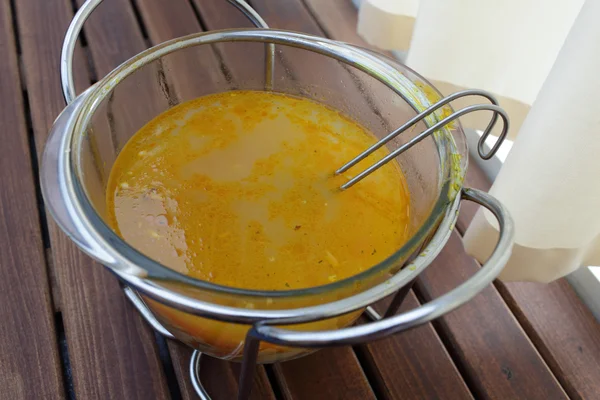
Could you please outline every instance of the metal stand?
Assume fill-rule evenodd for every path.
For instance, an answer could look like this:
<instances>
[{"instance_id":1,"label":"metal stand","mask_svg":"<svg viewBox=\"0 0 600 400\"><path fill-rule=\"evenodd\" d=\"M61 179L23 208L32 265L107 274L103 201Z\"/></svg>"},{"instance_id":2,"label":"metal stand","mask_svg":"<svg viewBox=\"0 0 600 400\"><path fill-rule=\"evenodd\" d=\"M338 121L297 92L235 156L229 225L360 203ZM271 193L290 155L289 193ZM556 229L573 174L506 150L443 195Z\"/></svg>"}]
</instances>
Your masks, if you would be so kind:
<instances>
[{"instance_id":1,"label":"metal stand","mask_svg":"<svg viewBox=\"0 0 600 400\"><path fill-rule=\"evenodd\" d=\"M250 326L245 340L238 396L239 400L248 399L251 391L261 341L281 346L316 349L332 346L353 345L376 340L419 326L455 309L471 299L493 281L505 265L511 253L514 227L508 212L495 198L478 190L463 188L461 182L456 183L456 197L450 195L450 203L444 208L445 212L433 235L419 243L426 243L425 248L402 269L381 283L348 297L320 305L288 309L250 309L228 306L199 299L162 286L146 276L133 275L126 269L115 268L115 262L101 256L113 254L117 251L109 246L102 247L102 253L97 254L82 244L97 237L97 233L80 224L75 227L72 219L61 227L75 236L78 228L86 231L86 236L76 243L107 265L125 284L124 293L151 326L166 337L175 338L153 315L137 292L188 314ZM437 256L449 238L455 223L461 200L473 201L487 208L497 218L500 236L498 242L489 259L475 275L444 295L418 307L398 314L398 310L416 278ZM336 172L344 171L423 119L428 128L378 162L349 180L341 188L348 188L384 164L459 117L471 112L483 110L491 111L493 116L478 145L479 155L485 159L491 157L499 147L508 129L508 117L491 94L483 91L470 90L452 94L423 110L407 100L418 114ZM319 53L358 68L403 96L403 88L389 79L389 64L353 46L330 40L292 32L265 30L236 30L202 34L182 40L177 49L193 45L192 39L206 44L231 41L263 42L266 47L265 90L273 89L274 43L296 47ZM76 14L67 32L61 57L61 77L64 96L69 105L56 121L47 148L53 149L54 158L43 158L46 183L41 186L43 190L62 188L58 196L45 196L46 200L55 198L61 200L47 203L54 209L60 209L63 213L54 213L55 218L71 214L83 221L83 212L73 205L73 196L57 173L68 169L68 140L79 112L85 93L76 98L73 82L72 60L76 40L85 20L102 0L87 0ZM327 319L350 313L364 308L372 322L329 331L298 331L280 327ZM466 96L483 96L493 104L480 104L463 108L442 119L434 112L455 99ZM190 376L195 389L201 399L211 399L200 381L200 362L202 353L195 351L190 362ZM500 138L487 154L482 146L499 116L503 120L504 126ZM259 27L267 27L262 19L244 0L227 0L239 9ZM370 305L395 292L395 297L382 318ZM187 284L182 276L179 283ZM147 62L153 56L145 55Z\"/></svg>"},{"instance_id":2,"label":"metal stand","mask_svg":"<svg viewBox=\"0 0 600 400\"><path fill-rule=\"evenodd\" d=\"M238 400L245 400L249 398L253 384L254 373L257 365L256 362L260 341L253 337L250 342L246 341L244 351L244 356L242 366L242 374L240 378L238 393ZM365 315L372 321L378 321L384 318L388 318L396 313L406 298L414 283L414 280L407 285L400 289L394 296L383 317L375 310L370 306L366 308ZM201 351L195 350L190 360L189 372L192 385L197 394L201 400L211 400L210 396L202 384L200 375L202 355ZM155 323L150 324L156 329ZM127 288L133 293L132 289ZM167 329L161 326L163 330Z\"/></svg>"},{"instance_id":3,"label":"metal stand","mask_svg":"<svg viewBox=\"0 0 600 400\"><path fill-rule=\"evenodd\" d=\"M399 308L406 297L414 281L414 277L400 285L383 317L368 305L381 298L382 289L376 287L379 297L369 297L371 289L350 298L319 306L319 315L301 312L302 309L288 311L298 312L298 315L268 319L259 319L252 323L245 340L237 400L248 400L252 388L261 341L290 347L319 348L332 346L353 345L376 340L413 328L430 321L456 308L477 294L497 276L510 255L514 230L512 221L500 203L487 194L473 189L462 189L461 198L484 205L498 220L500 231L500 239L491 257L473 277L448 293L414 309L397 314ZM366 313L373 322L335 330L323 331L298 331L281 328L275 326L302 323L333 317L362 308L366 307ZM396 281L401 281L403 272L419 271L421 267L429 264L440 251L435 251L451 232L443 223L424 250L402 270L387 281L391 286ZM142 315L155 329L171 338L173 337L156 319L133 289L125 287L125 293ZM201 399L210 399L200 379L200 364L202 353L195 351L190 363L190 377L194 388ZM457 208L449 211L455 215ZM347 301L352 301L352 306L347 306Z\"/></svg>"}]
</instances>

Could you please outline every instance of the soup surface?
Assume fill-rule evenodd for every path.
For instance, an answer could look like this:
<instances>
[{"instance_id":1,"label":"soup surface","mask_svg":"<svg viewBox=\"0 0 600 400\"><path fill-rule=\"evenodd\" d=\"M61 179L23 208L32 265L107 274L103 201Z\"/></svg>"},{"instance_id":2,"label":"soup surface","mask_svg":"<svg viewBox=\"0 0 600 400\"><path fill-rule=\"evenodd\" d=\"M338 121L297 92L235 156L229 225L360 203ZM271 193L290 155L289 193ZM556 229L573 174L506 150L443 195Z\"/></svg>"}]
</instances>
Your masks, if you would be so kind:
<instances>
[{"instance_id":1,"label":"soup surface","mask_svg":"<svg viewBox=\"0 0 600 400\"><path fill-rule=\"evenodd\" d=\"M107 190L108 217L113 229L127 242L145 254L171 268L194 277L223 285L248 289L285 290L318 286L346 278L368 269L389 256L403 245L409 234L409 195L403 174L395 162L389 163L350 189L342 192L337 188L349 178L386 154L387 150L381 149L345 174L336 177L332 172L377 141L363 127L336 111L313 101L268 92L232 91L203 97L178 105L155 118L134 135L120 153L112 169Z\"/></svg>"}]
</instances>

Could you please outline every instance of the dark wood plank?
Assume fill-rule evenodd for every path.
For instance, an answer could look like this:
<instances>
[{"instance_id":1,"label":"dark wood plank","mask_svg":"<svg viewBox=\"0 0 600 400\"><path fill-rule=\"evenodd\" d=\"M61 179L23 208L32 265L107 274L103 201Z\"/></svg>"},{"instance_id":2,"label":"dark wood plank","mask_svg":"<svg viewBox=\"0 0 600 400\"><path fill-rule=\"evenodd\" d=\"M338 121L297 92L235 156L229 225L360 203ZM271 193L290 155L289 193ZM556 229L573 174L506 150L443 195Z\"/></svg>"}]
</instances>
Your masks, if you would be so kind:
<instances>
[{"instance_id":1,"label":"dark wood plank","mask_svg":"<svg viewBox=\"0 0 600 400\"><path fill-rule=\"evenodd\" d=\"M175 340L167 340L170 355L181 393L182 399L187 400L196 399L196 395L190 380L189 367L192 350L184 344ZM215 395L212 391L211 395Z\"/></svg>"},{"instance_id":2,"label":"dark wood plank","mask_svg":"<svg viewBox=\"0 0 600 400\"><path fill-rule=\"evenodd\" d=\"M22 399L61 398L64 394L52 309L49 284L44 255L33 173L25 120L16 46L9 0L0 1L0 54L4 55L0 68L0 130L2 137L0 148L0 239L0 312L0 399Z\"/></svg>"},{"instance_id":3,"label":"dark wood plank","mask_svg":"<svg viewBox=\"0 0 600 400\"><path fill-rule=\"evenodd\" d=\"M279 364L276 368L278 378L287 395L296 398L324 398L333 396L335 398L347 398L354 395L365 396L373 396L372 391L368 383L352 349L348 347L324 350L308 357ZM321 30L300 1L288 1L284 2L256 0L252 2L253 7L259 12L271 27L323 35ZM316 76L329 74L336 75L335 81L339 83L340 75L348 75L347 71L336 65L333 69L317 70L312 67L309 60L303 60L300 67L300 60L295 58L299 54L287 53L284 62L285 67L297 79L304 81L314 80ZM207 10L202 8L198 1L199 8L208 23L211 19L212 14L203 14ZM229 67L235 72L241 66L233 65ZM340 91L350 91L347 87L340 85Z\"/></svg>"},{"instance_id":4,"label":"dark wood plank","mask_svg":"<svg viewBox=\"0 0 600 400\"><path fill-rule=\"evenodd\" d=\"M259 43L251 43L234 43L218 44L213 46L220 61L221 68L231 81L232 87L239 88L262 89L264 85L264 46ZM226 1L214 0L193 0L194 5L198 12L205 30L217 30L237 28L254 28L254 26L245 16ZM278 78L286 77L284 67L281 63L280 57L276 57L276 64L275 73Z\"/></svg>"},{"instance_id":5,"label":"dark wood plank","mask_svg":"<svg viewBox=\"0 0 600 400\"><path fill-rule=\"evenodd\" d=\"M169 91L163 91L160 82L162 64L152 63L143 67L143 72L138 72L135 77L123 81L113 90L113 96L108 101L106 114L112 114L111 121L100 128L95 126L95 129L107 134L96 134L93 139L106 142L97 144L106 166L104 173L108 176L114 155L108 154L111 146L115 154L121 149L132 135L156 115L168 107L172 100L168 97ZM108 3L102 3L94 12L83 27L97 75L102 78L123 62L147 48L149 43L142 33L129 0L113 0ZM77 4L81 5L84 0L77 0ZM138 80L143 76L145 80Z\"/></svg>"},{"instance_id":6,"label":"dark wood plank","mask_svg":"<svg viewBox=\"0 0 600 400\"><path fill-rule=\"evenodd\" d=\"M525 282L496 283L496 286L512 311L556 376L569 396L574 399L586 399L596 397L600 391L600 329L600 325L565 278L563 278L549 284L544 284ZM491 185L487 177L478 165L473 160L470 164L466 180L466 185L487 191ZM476 210L476 206L471 210L461 209L457 226L461 227L462 232L468 227Z\"/></svg>"},{"instance_id":7,"label":"dark wood plank","mask_svg":"<svg viewBox=\"0 0 600 400\"><path fill-rule=\"evenodd\" d=\"M337 39L365 46L367 44L356 33L356 11L350 1L346 0L336 0L327 2L323 2L316 0L305 0L306 4L327 34ZM466 179L467 185L485 190L489 189L490 185L485 175L481 169L475 166L471 166L468 170ZM477 205L470 203L464 203L461 208L461 212L457 227L462 233L472 219L477 209ZM596 322L593 318L589 320L577 321L582 325L587 325L587 332L595 332L595 329L590 329L590 322ZM587 347L591 349L590 353L593 354L595 349L594 342L589 340L590 336L585 335ZM549 301L542 302L538 301L528 301L527 304L550 304ZM506 287L516 286L529 285L531 284L516 284L510 283ZM347 24L337 23L341 19L349 22ZM572 370L575 371L586 368L579 364L579 368ZM576 355L576 351L569 351L567 354ZM571 396L573 392L565 385ZM558 378L562 381L561 377L562 373L558 373ZM523 295L527 291L523 290L519 294ZM584 387L589 388L589 384L583 384ZM553 309L551 305L546 311ZM565 310L566 315L572 315ZM589 376L597 376L597 373ZM594 363L592 367L598 366ZM566 293L565 297L570 298ZM571 302L565 301L568 305ZM541 289L537 285L538 291ZM503 297L507 298L507 294Z\"/></svg>"},{"instance_id":8,"label":"dark wood plank","mask_svg":"<svg viewBox=\"0 0 600 400\"><path fill-rule=\"evenodd\" d=\"M449 351L464 372L463 376L476 397L488 399L556 399L567 398L563 390L546 364L493 285L489 286L469 302L453 312L439 319L436 325L450 347ZM438 297L459 285L475 273L479 268L476 262L464 252L462 242L458 234L453 234L439 256L417 281L418 292L427 300Z\"/></svg>"},{"instance_id":9,"label":"dark wood plank","mask_svg":"<svg viewBox=\"0 0 600 400\"><path fill-rule=\"evenodd\" d=\"M315 400L320 399L372 399L376 398L366 377L358 365L358 361L354 352L348 347L325 348L308 356L291 361L275 364L274 368L285 398L298 400L305 399Z\"/></svg>"},{"instance_id":10,"label":"dark wood plank","mask_svg":"<svg viewBox=\"0 0 600 400\"><path fill-rule=\"evenodd\" d=\"M440 339L430 323L420 327L385 339L360 346L360 350L364 360L369 368L371 377L375 379L378 392L386 399L469 399L473 398L462 377L452 361ZM414 293L410 290L399 311L407 311L420 305ZM385 307L375 307L381 313L385 312Z\"/></svg>"},{"instance_id":11,"label":"dark wood plank","mask_svg":"<svg viewBox=\"0 0 600 400\"><path fill-rule=\"evenodd\" d=\"M238 389L239 371L239 364L204 356L202 360L201 369L201 378L206 390L214 400L224 400L236 398ZM178 380L179 381L183 399L188 400L196 399L189 377L189 365L192 349L176 341L169 341L168 343L173 363ZM274 400L275 397L264 368L261 366L257 371L251 395L251 399L256 400L263 399Z\"/></svg>"},{"instance_id":12,"label":"dark wood plank","mask_svg":"<svg viewBox=\"0 0 600 400\"><path fill-rule=\"evenodd\" d=\"M600 325L586 306L582 302L565 278L548 284L524 282L515 282L503 284L498 281L497 286L507 303L562 385L571 399L591 399L600 395L600 340Z\"/></svg>"},{"instance_id":13,"label":"dark wood plank","mask_svg":"<svg viewBox=\"0 0 600 400\"><path fill-rule=\"evenodd\" d=\"M328 90L322 91L320 86L325 86L335 93L343 93L347 95L338 97L349 99L359 105L352 108L360 109L361 107L373 108L373 99L367 99L357 85L360 79L334 60L324 61L324 57L310 52L291 49L284 46L278 46L283 66L295 78L291 86L301 87L307 94L320 93L323 98L327 98ZM311 15L301 0L278 1L274 0L254 0L250 2L271 28L290 30L320 36L325 36L324 32ZM344 101L340 101L337 105L340 110L348 106Z\"/></svg>"},{"instance_id":14,"label":"dark wood plank","mask_svg":"<svg viewBox=\"0 0 600 400\"><path fill-rule=\"evenodd\" d=\"M102 3L93 13L83 27L97 72L101 78L121 63L147 48L147 44L138 26L132 7L128 0L114 0L109 3ZM76 2L79 7L83 4L85 0L77 0Z\"/></svg>"},{"instance_id":15,"label":"dark wood plank","mask_svg":"<svg viewBox=\"0 0 600 400\"><path fill-rule=\"evenodd\" d=\"M365 345L365 359L371 366L381 392L387 398L438 398L451 393L454 398L472 398L470 393L458 371L432 326L429 324L418 329L401 334L385 340ZM356 32L357 10L349 0L336 0L325 2L314 0L303 0L323 31L331 38L371 48ZM401 309L404 310L416 307L419 303L411 290Z\"/></svg>"},{"instance_id":16,"label":"dark wood plank","mask_svg":"<svg viewBox=\"0 0 600 400\"><path fill-rule=\"evenodd\" d=\"M76 397L83 398L146 399L150 398L165 399L169 396L153 333L126 301L114 277L78 250L54 223L50 223L50 236L55 267L63 299L63 316ZM28 32L22 37L23 55L26 67L27 87L30 94L33 124L38 150L42 148L53 119L64 106L60 89L58 68L60 44L72 13L69 1L57 0L42 2L24 0L19 2L18 19L28 26Z\"/></svg>"},{"instance_id":17,"label":"dark wood plank","mask_svg":"<svg viewBox=\"0 0 600 400\"><path fill-rule=\"evenodd\" d=\"M200 46L167 56L165 68L168 79L173 85L180 99L187 100L206 94L223 90L228 87L226 79L223 75L219 61L211 46ZM166 2L159 0L145 0L135 2L138 6L142 20L148 33L151 44L156 45L168 40L203 31L189 2L181 0Z\"/></svg>"},{"instance_id":18,"label":"dark wood plank","mask_svg":"<svg viewBox=\"0 0 600 400\"><path fill-rule=\"evenodd\" d=\"M193 53L184 54L180 57L172 60L167 67L169 71L168 77L173 86L178 98L188 99L207 93L224 90L229 87L225 83L225 78L221 69L220 62L212 47L206 45L205 48L193 50ZM141 17L153 45L175 38L202 31L202 28L190 4L185 1L176 1L168 3L160 0L146 0L137 3L139 8ZM238 364L222 361L207 357L203 362L202 376L208 390L212 395L214 399L223 399L234 398L237 391ZM174 342L169 342L169 348L182 393L183 398L196 398L189 379L189 361L192 349ZM256 383L252 393L253 398L273 398L274 395L263 367L259 366L256 376ZM229 11L235 13L233 9L229 7Z\"/></svg>"}]
</instances>

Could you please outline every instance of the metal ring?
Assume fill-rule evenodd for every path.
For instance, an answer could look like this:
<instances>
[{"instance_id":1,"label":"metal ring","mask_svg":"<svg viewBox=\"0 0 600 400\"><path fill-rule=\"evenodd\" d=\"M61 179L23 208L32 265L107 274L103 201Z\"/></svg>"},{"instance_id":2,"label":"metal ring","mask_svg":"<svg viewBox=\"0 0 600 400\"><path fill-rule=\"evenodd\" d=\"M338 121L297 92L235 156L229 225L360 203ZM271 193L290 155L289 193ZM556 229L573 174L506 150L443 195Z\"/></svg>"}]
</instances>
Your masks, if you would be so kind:
<instances>
[{"instance_id":1,"label":"metal ring","mask_svg":"<svg viewBox=\"0 0 600 400\"><path fill-rule=\"evenodd\" d=\"M76 95L73 71L73 60L76 43L84 23L103 0L86 0L76 13L73 18L68 28L64 38L61 52L60 65L61 85L64 99L68 105L75 99ZM269 27L259 14L244 0L228 0L229 3L233 5L245 15L256 27L268 29ZM267 44L266 77L266 89L270 91L273 87L274 71L275 48L273 44Z\"/></svg>"},{"instance_id":2,"label":"metal ring","mask_svg":"<svg viewBox=\"0 0 600 400\"><path fill-rule=\"evenodd\" d=\"M130 275L114 269L114 273L138 291L161 303L191 314L227 322L246 323L255 323L259 321L275 319L280 325L294 324L321 320L348 313L367 306L396 291L410 282L426 268L439 253L448 239L454 226L460 198L458 195L453 204L448 207L443 220L424 250L410 263L397 273L382 283L364 291L349 297L329 303L306 307L291 309L272 310L244 309L216 304L175 294L140 277Z\"/></svg>"}]
</instances>

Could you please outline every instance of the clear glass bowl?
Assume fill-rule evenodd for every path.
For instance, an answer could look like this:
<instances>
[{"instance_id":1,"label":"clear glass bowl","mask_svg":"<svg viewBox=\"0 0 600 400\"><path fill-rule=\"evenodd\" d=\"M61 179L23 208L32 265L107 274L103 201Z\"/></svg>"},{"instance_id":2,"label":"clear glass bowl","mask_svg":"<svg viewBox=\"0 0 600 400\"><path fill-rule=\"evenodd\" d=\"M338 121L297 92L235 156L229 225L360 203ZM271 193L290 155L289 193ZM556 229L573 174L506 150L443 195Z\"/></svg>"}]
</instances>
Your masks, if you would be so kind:
<instances>
[{"instance_id":1,"label":"clear glass bowl","mask_svg":"<svg viewBox=\"0 0 600 400\"><path fill-rule=\"evenodd\" d=\"M73 227L62 226L84 250L113 270L132 287L141 279L159 289L150 296L143 296L147 305L157 318L175 337L209 355L230 360L240 360L248 325L232 323L228 317L218 321L189 313L188 302L198 301L228 307L234 310L287 310L319 305L350 297L373 287L395 273L428 242L461 187L466 165L466 144L458 121L427 138L397 158L406 177L411 197L411 239L386 260L364 272L339 282L307 289L271 292L236 289L190 278L169 269L131 247L111 230L106 221L105 191L109 174L117 156L129 139L150 120L175 105L208 94L234 90L266 90L266 43L277 43L272 91L312 99L337 109L355 120L381 138L441 98L436 89L410 69L390 59L350 45L291 32L268 30L232 30L197 34L167 42L146 51L127 61L78 98L69 115L72 123L62 145L68 157L64 169L56 172L61 183L58 189L45 188L45 196L53 196L52 191L59 190L68 211L52 210L53 214L66 213ZM291 326L300 330L325 330L348 326L361 314L361 309L337 317ZM262 342L258 362L272 362L297 357L311 350L286 348ZM427 128L423 122L387 144L391 151ZM445 106L429 118L428 123L433 124L452 111ZM213 64L214 68L198 69L199 60ZM46 154L45 157L67 157L63 154Z\"/></svg>"}]
</instances>

